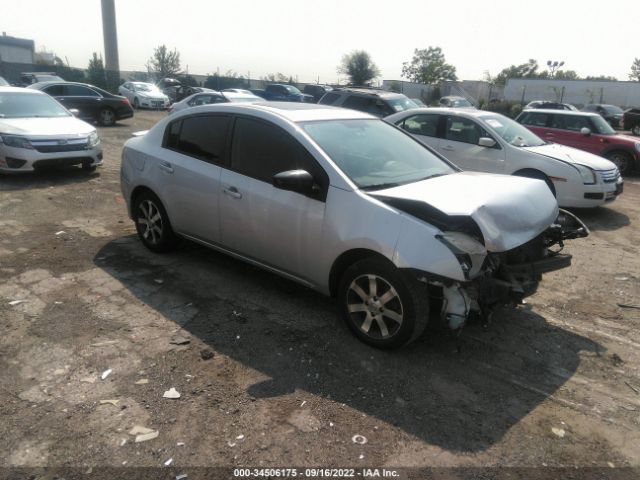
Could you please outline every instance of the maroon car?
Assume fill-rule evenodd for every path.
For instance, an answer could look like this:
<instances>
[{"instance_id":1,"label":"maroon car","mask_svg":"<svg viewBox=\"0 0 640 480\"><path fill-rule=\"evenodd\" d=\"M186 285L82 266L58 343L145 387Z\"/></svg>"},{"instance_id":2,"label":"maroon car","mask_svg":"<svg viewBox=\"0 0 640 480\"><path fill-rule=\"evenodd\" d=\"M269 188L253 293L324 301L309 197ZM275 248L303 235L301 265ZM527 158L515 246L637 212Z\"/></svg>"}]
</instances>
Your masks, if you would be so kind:
<instances>
[{"instance_id":1,"label":"maroon car","mask_svg":"<svg viewBox=\"0 0 640 480\"><path fill-rule=\"evenodd\" d=\"M523 111L515 120L524 125L540 137L549 142L565 145L590 152L604 157L614 162L622 174L628 173L635 168L640 168L640 142L634 137L619 134L597 113L536 109Z\"/></svg>"}]
</instances>

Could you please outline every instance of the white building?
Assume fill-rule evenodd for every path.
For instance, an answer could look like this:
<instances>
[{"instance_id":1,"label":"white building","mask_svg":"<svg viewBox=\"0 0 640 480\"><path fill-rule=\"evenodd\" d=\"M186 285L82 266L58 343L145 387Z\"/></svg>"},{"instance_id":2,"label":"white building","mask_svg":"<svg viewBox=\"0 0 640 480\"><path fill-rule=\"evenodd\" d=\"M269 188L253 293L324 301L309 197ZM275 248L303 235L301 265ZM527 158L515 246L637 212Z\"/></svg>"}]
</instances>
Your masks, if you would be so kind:
<instances>
[{"instance_id":1,"label":"white building","mask_svg":"<svg viewBox=\"0 0 640 480\"><path fill-rule=\"evenodd\" d=\"M35 48L34 41L29 39L23 39L5 35L7 32L2 32L0 39L0 61L3 62L15 63L34 64L34 50Z\"/></svg>"}]
</instances>

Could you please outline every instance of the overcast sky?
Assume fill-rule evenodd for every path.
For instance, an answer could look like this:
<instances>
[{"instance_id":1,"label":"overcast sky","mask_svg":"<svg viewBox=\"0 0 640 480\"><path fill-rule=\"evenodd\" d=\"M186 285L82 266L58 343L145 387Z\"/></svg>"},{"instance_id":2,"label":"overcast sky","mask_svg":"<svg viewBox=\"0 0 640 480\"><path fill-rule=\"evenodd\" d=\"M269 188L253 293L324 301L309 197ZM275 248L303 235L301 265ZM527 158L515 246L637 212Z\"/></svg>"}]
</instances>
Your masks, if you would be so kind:
<instances>
[{"instance_id":1,"label":"overcast sky","mask_svg":"<svg viewBox=\"0 0 640 480\"><path fill-rule=\"evenodd\" d=\"M565 61L565 68L577 71L579 75L611 75L626 81L634 58L640 54L634 47L640 8L637 0L617 0L610 3L539 0L534 2L458 0L454 2L418 0L395 2L336 0L311 1L297 0L230 1L180 0L115 0L121 70L143 70L155 47L164 44L179 51L183 67L196 74L233 71L256 78L276 71L296 77L302 82L335 82L338 78L336 67L344 54L360 48L369 52L385 79L400 79L402 63L411 59L415 48L442 47L448 63L456 66L459 79L481 79L487 70L494 76L504 67L534 58L543 66L548 59ZM30 0L26 2L3 0L5 4L0 17L0 29L9 35L36 40L36 51L46 48L75 66L85 68L93 51L103 52L100 0Z\"/></svg>"}]
</instances>

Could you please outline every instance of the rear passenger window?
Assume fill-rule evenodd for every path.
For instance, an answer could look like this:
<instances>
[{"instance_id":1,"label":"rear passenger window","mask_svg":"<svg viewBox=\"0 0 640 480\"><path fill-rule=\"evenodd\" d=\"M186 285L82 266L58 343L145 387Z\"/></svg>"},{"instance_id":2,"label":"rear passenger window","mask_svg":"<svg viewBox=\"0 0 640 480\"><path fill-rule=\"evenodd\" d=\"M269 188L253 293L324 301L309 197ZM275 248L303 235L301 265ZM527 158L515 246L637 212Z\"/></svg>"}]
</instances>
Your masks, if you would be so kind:
<instances>
[{"instance_id":1,"label":"rear passenger window","mask_svg":"<svg viewBox=\"0 0 640 480\"><path fill-rule=\"evenodd\" d=\"M197 116L189 117L170 123L165 138L165 147L183 154L211 163L218 164L223 162L225 154L226 141L230 120L229 116L199 115Z\"/></svg>"},{"instance_id":2,"label":"rear passenger window","mask_svg":"<svg viewBox=\"0 0 640 480\"><path fill-rule=\"evenodd\" d=\"M547 124L548 114L544 113L533 112L529 112L524 114L522 118L520 123L531 126L538 127L545 127Z\"/></svg>"},{"instance_id":3,"label":"rear passenger window","mask_svg":"<svg viewBox=\"0 0 640 480\"><path fill-rule=\"evenodd\" d=\"M324 104L329 105L334 104L336 100L340 97L340 95L336 93L327 93L322 97L318 103L320 104Z\"/></svg>"},{"instance_id":4,"label":"rear passenger window","mask_svg":"<svg viewBox=\"0 0 640 480\"><path fill-rule=\"evenodd\" d=\"M554 119L552 123L552 127L555 128L579 132L583 128L591 128L588 118L580 116L574 115L554 115Z\"/></svg>"},{"instance_id":5,"label":"rear passenger window","mask_svg":"<svg viewBox=\"0 0 640 480\"><path fill-rule=\"evenodd\" d=\"M342 107L362 111L367 111L370 106L370 98L366 97L352 96L347 98L342 105Z\"/></svg>"},{"instance_id":6,"label":"rear passenger window","mask_svg":"<svg viewBox=\"0 0 640 480\"><path fill-rule=\"evenodd\" d=\"M328 185L328 176L301 144L283 130L267 123L245 118L238 118L235 123L232 146L232 168L242 174L271 184L275 174L285 171L300 169L308 171L325 190Z\"/></svg>"},{"instance_id":7,"label":"rear passenger window","mask_svg":"<svg viewBox=\"0 0 640 480\"><path fill-rule=\"evenodd\" d=\"M53 85L44 89L44 90L48 95L55 96L63 96L63 86L61 85Z\"/></svg>"},{"instance_id":8,"label":"rear passenger window","mask_svg":"<svg viewBox=\"0 0 640 480\"><path fill-rule=\"evenodd\" d=\"M427 115L417 115L406 118L399 126L409 133L420 135L435 137L437 136L437 129L440 116L432 113Z\"/></svg>"}]
</instances>

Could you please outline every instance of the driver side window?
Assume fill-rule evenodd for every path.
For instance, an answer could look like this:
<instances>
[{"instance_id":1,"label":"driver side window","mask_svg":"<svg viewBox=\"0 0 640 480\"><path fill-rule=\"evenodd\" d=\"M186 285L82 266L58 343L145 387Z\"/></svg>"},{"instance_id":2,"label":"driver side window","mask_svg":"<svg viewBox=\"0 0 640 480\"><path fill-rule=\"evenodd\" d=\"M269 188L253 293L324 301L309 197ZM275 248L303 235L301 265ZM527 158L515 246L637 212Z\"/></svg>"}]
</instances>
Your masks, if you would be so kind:
<instances>
[{"instance_id":1,"label":"driver side window","mask_svg":"<svg viewBox=\"0 0 640 480\"><path fill-rule=\"evenodd\" d=\"M453 116L449 116L447 120L445 136L447 140L477 145L481 137L485 136L489 136L481 127L471 120L463 117Z\"/></svg>"}]
</instances>

